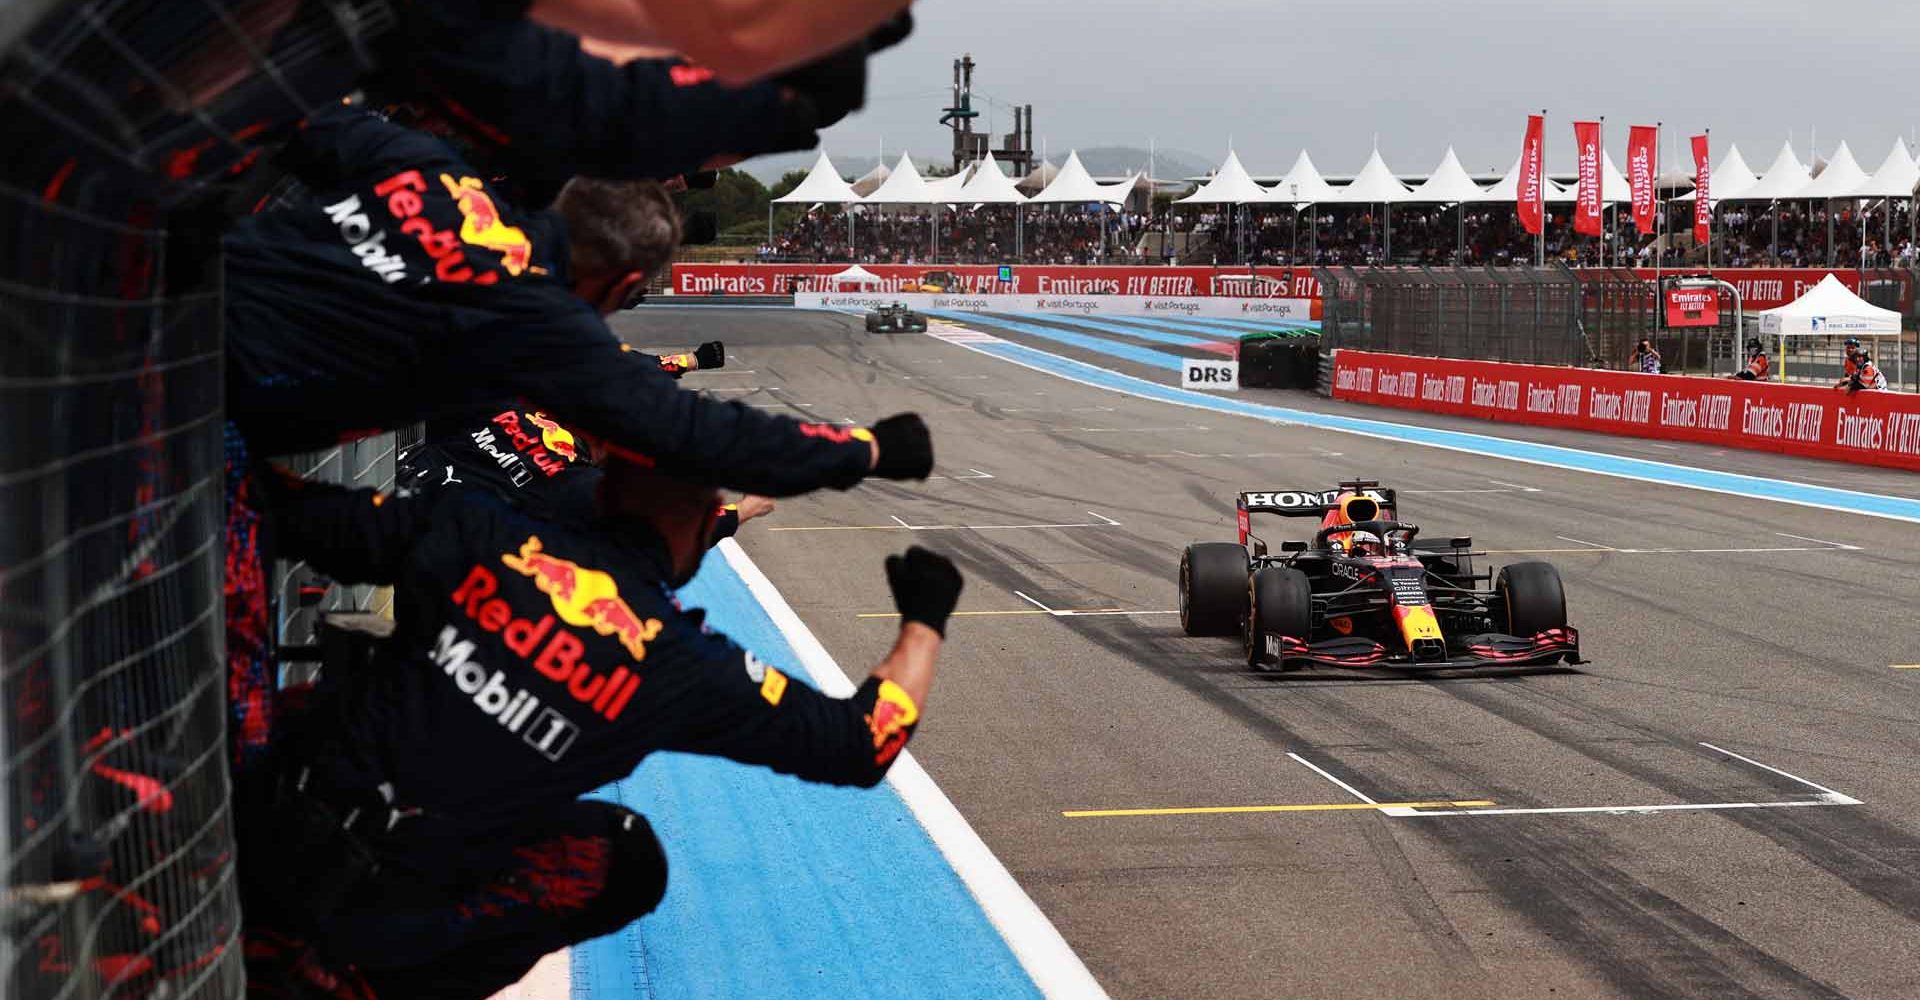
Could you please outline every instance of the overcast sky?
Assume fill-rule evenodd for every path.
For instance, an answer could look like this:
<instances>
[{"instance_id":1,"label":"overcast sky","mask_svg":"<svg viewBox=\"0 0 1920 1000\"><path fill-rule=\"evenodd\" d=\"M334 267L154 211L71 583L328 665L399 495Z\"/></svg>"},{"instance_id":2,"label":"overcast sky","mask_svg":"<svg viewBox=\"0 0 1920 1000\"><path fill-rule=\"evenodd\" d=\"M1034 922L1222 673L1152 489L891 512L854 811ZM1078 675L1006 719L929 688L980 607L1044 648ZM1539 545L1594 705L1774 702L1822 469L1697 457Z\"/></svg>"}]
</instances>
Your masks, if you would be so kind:
<instances>
[{"instance_id":1,"label":"overcast sky","mask_svg":"<svg viewBox=\"0 0 1920 1000\"><path fill-rule=\"evenodd\" d=\"M1282 174L1304 145L1324 173L1352 173L1363 164L1376 134L1388 164L1399 172L1426 172L1452 143L1469 171L1506 170L1518 153L1526 113L1549 109L1549 167L1572 169L1572 118L1607 117L1607 147L1622 164L1628 124L1665 121L1669 166L1682 162L1676 139L1711 126L1715 161L1733 140L1756 170L1764 170L1790 134L1803 163L1812 131L1824 157L1846 138L1866 171L1878 166L1896 134L1910 136L1920 121L1920 4L1907 0L1607 0L1581 4L1552 0L1316 0L919 0L913 37L874 60L868 108L825 134L825 146L849 171L884 142L891 160L903 149L944 159L951 143L937 120L957 55L973 53L977 104L997 132L1010 128L1012 103L1032 103L1036 110L1035 140L1058 160L1068 148L1156 143L1218 161L1231 141L1254 174Z\"/></svg>"}]
</instances>

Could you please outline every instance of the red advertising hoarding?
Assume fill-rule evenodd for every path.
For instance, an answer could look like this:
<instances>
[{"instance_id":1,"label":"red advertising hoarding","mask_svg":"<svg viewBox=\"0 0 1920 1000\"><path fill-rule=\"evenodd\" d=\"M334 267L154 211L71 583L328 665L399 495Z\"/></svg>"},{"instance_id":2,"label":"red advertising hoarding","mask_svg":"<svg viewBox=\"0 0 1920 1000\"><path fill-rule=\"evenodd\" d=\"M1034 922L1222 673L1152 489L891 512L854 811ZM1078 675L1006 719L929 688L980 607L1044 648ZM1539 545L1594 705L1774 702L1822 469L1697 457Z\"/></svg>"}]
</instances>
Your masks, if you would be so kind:
<instances>
[{"instance_id":1,"label":"red advertising hoarding","mask_svg":"<svg viewBox=\"0 0 1920 1000\"><path fill-rule=\"evenodd\" d=\"M1001 280L1001 265L901 265L867 264L861 266L880 280L879 284L834 283L829 276L847 269L848 264L715 264L673 263L673 292L682 295L781 295L799 291L943 292L961 294L1098 295L1106 294L1161 297L1320 298L1320 286L1311 269L1272 267L1224 269L1202 266L1123 266L1015 265L1005 268L1012 280Z\"/></svg>"},{"instance_id":2,"label":"red advertising hoarding","mask_svg":"<svg viewBox=\"0 0 1920 1000\"><path fill-rule=\"evenodd\" d=\"M1689 287L1669 286L1666 291L1666 325L1670 328L1713 327L1719 324L1718 298L1721 290L1717 287Z\"/></svg>"},{"instance_id":3,"label":"red advertising hoarding","mask_svg":"<svg viewBox=\"0 0 1920 1000\"><path fill-rule=\"evenodd\" d=\"M1333 394L1336 399L1538 426L1569 428L1636 437L1687 441L1920 471L1920 396L1887 392L1848 393L1828 387L1418 357L1340 350L1335 353Z\"/></svg>"},{"instance_id":4,"label":"red advertising hoarding","mask_svg":"<svg viewBox=\"0 0 1920 1000\"><path fill-rule=\"evenodd\" d=\"M845 264L674 263L672 289L678 295L787 295L796 291L893 293L936 290L933 286L950 274L960 287L938 290L963 294L1095 295L1108 294L1174 298L1215 296L1315 300L1317 317L1321 289L1312 269L1271 267L1230 269L1199 266L1122 266L1014 265L1006 268L1011 280L1001 281L1002 267L994 265L862 265L881 280L878 285L837 285L826 278L849 267ZM1710 272L1668 269L1661 274L1669 278L1698 273L1727 281L1740 289L1747 314L1793 302L1831 273L1856 294L1862 294L1859 271L1850 269L1725 268ZM1657 273L1649 268L1635 271L1651 285ZM1911 309L1911 288L1906 288L1900 310ZM1869 283L1879 280L1869 271Z\"/></svg>"}]
</instances>

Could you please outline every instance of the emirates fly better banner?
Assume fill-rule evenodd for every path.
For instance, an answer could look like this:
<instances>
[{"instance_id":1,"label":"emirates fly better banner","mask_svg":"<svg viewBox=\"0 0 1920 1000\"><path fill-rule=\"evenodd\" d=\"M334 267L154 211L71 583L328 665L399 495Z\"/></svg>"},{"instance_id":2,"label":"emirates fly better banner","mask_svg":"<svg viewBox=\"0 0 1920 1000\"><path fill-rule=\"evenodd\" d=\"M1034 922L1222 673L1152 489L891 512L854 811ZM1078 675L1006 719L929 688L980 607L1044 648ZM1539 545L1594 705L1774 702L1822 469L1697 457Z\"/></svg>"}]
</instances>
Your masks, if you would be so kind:
<instances>
[{"instance_id":1,"label":"emirates fly better banner","mask_svg":"<svg viewBox=\"0 0 1920 1000\"><path fill-rule=\"evenodd\" d=\"M1333 396L1345 400L1530 425L1571 428L1626 436L1686 441L1920 470L1920 396L1887 392L1844 393L1827 387L1378 354L1343 350L1335 351Z\"/></svg>"},{"instance_id":2,"label":"emirates fly better banner","mask_svg":"<svg viewBox=\"0 0 1920 1000\"><path fill-rule=\"evenodd\" d=\"M1628 149L1628 165L1633 219L1638 232L1643 235L1654 235L1656 225L1654 164L1658 132L1657 127L1633 126L1630 131Z\"/></svg>"},{"instance_id":3,"label":"emirates fly better banner","mask_svg":"<svg viewBox=\"0 0 1920 1000\"><path fill-rule=\"evenodd\" d=\"M1539 115L1529 116L1520 167L1520 175L1517 186L1516 207L1520 221L1528 234L1538 235L1542 232L1543 222L1544 171L1543 146L1544 117Z\"/></svg>"},{"instance_id":4,"label":"emirates fly better banner","mask_svg":"<svg viewBox=\"0 0 1920 1000\"><path fill-rule=\"evenodd\" d=\"M1709 151L1709 137L1703 134L1692 137L1692 148L1696 165L1696 190L1694 234L1697 243L1706 244L1710 241L1711 219Z\"/></svg>"},{"instance_id":5,"label":"emirates fly better banner","mask_svg":"<svg viewBox=\"0 0 1920 1000\"><path fill-rule=\"evenodd\" d=\"M1600 168L1601 160L1601 124L1597 122L1573 122L1578 152L1578 177L1573 228L1576 233L1598 237L1603 231L1603 194Z\"/></svg>"}]
</instances>

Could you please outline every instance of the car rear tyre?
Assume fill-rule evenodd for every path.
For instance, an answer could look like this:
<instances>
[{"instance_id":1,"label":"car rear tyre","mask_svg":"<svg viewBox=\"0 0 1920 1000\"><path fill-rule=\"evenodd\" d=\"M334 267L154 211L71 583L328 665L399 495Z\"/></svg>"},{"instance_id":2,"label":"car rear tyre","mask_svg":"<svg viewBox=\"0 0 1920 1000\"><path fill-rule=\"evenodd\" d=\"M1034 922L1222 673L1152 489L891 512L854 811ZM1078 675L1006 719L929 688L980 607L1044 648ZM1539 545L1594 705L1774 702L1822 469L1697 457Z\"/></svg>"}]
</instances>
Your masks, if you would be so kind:
<instances>
[{"instance_id":1,"label":"car rear tyre","mask_svg":"<svg viewBox=\"0 0 1920 1000\"><path fill-rule=\"evenodd\" d=\"M1248 665L1256 667L1270 660L1264 641L1267 636L1284 636L1306 641L1310 640L1311 617L1311 587L1308 577L1301 571L1286 567L1268 566L1253 573L1248 582L1249 608L1245 638Z\"/></svg>"},{"instance_id":2,"label":"car rear tyre","mask_svg":"<svg viewBox=\"0 0 1920 1000\"><path fill-rule=\"evenodd\" d=\"M1229 636L1235 634L1247 610L1249 560L1245 548L1238 543L1196 542L1185 548L1180 565L1179 594L1181 623L1186 634L1192 636Z\"/></svg>"},{"instance_id":3,"label":"car rear tyre","mask_svg":"<svg viewBox=\"0 0 1920 1000\"><path fill-rule=\"evenodd\" d=\"M1550 629L1565 627L1567 623L1564 590L1556 567L1544 562L1522 562L1503 567L1497 577L1496 590L1502 596L1506 611L1506 629L1508 634L1526 638Z\"/></svg>"}]
</instances>

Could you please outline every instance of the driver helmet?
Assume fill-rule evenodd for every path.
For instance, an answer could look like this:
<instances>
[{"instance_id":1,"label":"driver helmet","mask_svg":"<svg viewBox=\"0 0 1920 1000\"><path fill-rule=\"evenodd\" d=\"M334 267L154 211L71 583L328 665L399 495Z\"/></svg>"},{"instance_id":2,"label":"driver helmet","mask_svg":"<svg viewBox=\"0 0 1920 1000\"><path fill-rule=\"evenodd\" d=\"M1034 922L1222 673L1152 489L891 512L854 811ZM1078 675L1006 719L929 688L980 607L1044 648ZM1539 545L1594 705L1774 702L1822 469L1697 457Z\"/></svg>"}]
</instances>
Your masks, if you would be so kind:
<instances>
[{"instance_id":1,"label":"driver helmet","mask_svg":"<svg viewBox=\"0 0 1920 1000\"><path fill-rule=\"evenodd\" d=\"M1386 551L1385 543L1381 537L1369 531L1360 530L1351 532L1347 540L1347 549L1349 554L1360 555L1384 555Z\"/></svg>"}]
</instances>

